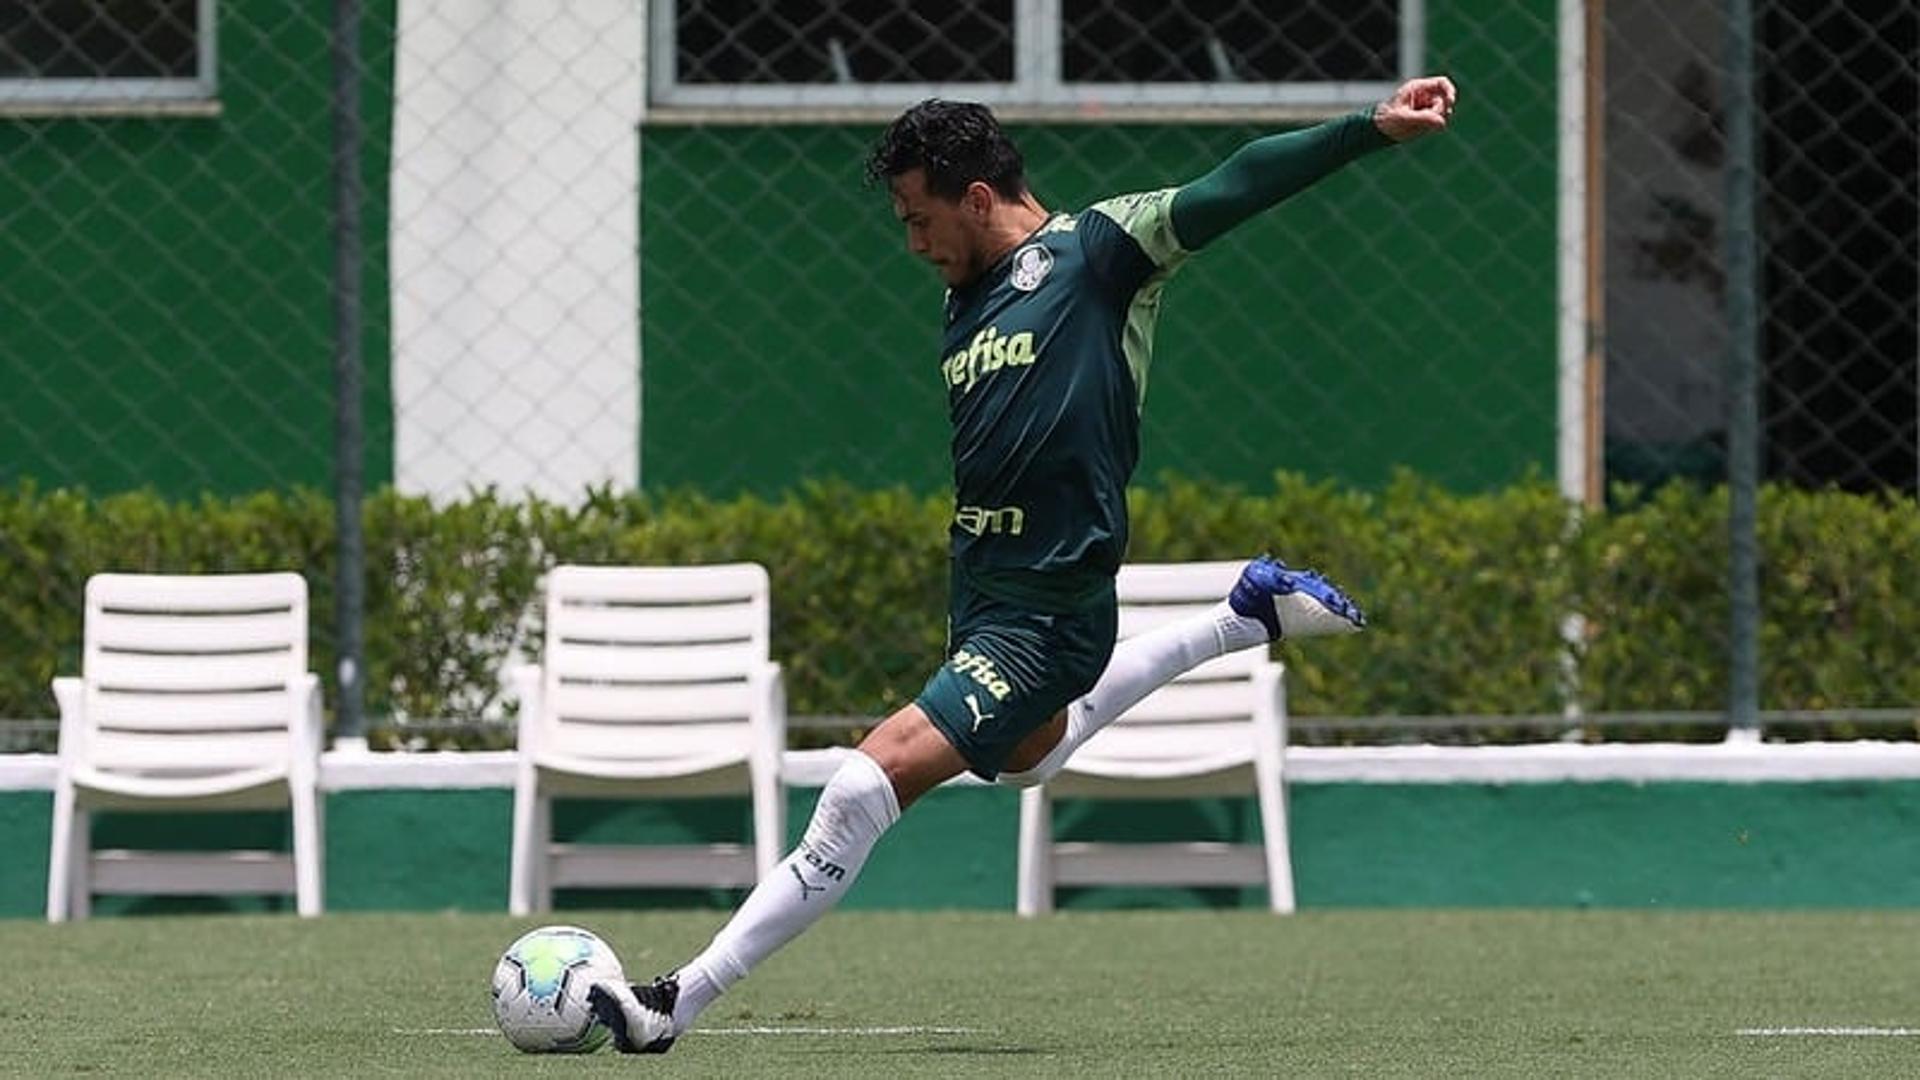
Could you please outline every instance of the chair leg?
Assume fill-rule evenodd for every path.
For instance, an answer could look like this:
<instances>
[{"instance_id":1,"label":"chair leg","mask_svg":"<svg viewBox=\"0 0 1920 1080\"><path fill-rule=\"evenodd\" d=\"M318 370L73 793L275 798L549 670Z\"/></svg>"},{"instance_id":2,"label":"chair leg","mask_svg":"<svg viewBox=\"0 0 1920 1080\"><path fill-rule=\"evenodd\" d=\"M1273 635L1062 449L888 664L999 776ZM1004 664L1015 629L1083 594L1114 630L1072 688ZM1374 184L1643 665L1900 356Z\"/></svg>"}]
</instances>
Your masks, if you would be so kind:
<instances>
[{"instance_id":1,"label":"chair leg","mask_svg":"<svg viewBox=\"0 0 1920 1080\"><path fill-rule=\"evenodd\" d=\"M785 790L773 768L753 769L751 778L752 792L756 880L764 879L776 868L783 855L786 844L785 829Z\"/></svg>"},{"instance_id":2,"label":"chair leg","mask_svg":"<svg viewBox=\"0 0 1920 1080\"><path fill-rule=\"evenodd\" d=\"M63 783L56 787L49 852L46 918L51 923L66 922L71 916L71 890L74 878L72 868L75 852L74 822L76 811L76 797L72 786Z\"/></svg>"},{"instance_id":3,"label":"chair leg","mask_svg":"<svg viewBox=\"0 0 1920 1080\"><path fill-rule=\"evenodd\" d=\"M526 778L522 777L517 786L513 811L509 892L509 911L514 916L530 915L534 909L536 887L535 864L544 852L546 841L545 836L536 834L537 814L534 806L538 796Z\"/></svg>"},{"instance_id":4,"label":"chair leg","mask_svg":"<svg viewBox=\"0 0 1920 1080\"><path fill-rule=\"evenodd\" d=\"M301 917L313 917L322 914L324 903L323 866L324 862L323 795L315 790L294 793L291 806L293 833L293 856L295 867L296 910Z\"/></svg>"},{"instance_id":5,"label":"chair leg","mask_svg":"<svg viewBox=\"0 0 1920 1080\"><path fill-rule=\"evenodd\" d=\"M1054 884L1053 863L1053 845L1050 797L1044 785L1022 788L1019 829L1018 852L1017 911L1020 916L1029 917L1053 911Z\"/></svg>"},{"instance_id":6,"label":"chair leg","mask_svg":"<svg viewBox=\"0 0 1920 1080\"><path fill-rule=\"evenodd\" d=\"M1279 762L1268 755L1259 755L1255 764L1257 793L1269 889L1269 907L1277 914L1290 914L1296 909L1284 785Z\"/></svg>"}]
</instances>

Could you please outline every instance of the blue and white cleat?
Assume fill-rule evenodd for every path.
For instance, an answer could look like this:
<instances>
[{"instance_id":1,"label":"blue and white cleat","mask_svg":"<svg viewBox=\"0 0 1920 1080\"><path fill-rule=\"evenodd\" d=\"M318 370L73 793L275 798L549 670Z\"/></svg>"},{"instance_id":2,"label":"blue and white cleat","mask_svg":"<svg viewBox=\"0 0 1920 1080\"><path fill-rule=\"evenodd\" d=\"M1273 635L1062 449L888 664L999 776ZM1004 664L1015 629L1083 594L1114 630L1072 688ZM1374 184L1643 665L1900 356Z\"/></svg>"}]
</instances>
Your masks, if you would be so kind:
<instances>
[{"instance_id":1,"label":"blue and white cleat","mask_svg":"<svg viewBox=\"0 0 1920 1080\"><path fill-rule=\"evenodd\" d=\"M1314 570L1295 569L1264 555L1248 563L1227 597L1229 605L1236 614L1258 620L1266 629L1270 640L1286 640L1357 632L1366 626L1366 618L1358 606L1344 591Z\"/></svg>"}]
</instances>

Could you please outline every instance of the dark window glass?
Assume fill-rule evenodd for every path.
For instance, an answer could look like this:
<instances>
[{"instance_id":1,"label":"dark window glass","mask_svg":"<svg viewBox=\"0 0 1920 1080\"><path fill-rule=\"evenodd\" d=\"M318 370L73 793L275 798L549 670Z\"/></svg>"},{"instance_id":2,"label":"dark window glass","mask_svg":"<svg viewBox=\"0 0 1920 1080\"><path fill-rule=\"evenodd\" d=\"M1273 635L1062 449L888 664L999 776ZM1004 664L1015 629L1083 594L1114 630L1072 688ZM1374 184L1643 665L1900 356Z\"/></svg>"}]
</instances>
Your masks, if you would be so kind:
<instances>
[{"instance_id":1,"label":"dark window glass","mask_svg":"<svg viewBox=\"0 0 1920 1080\"><path fill-rule=\"evenodd\" d=\"M1396 0L1353 0L1274 4L1265 0L1062 0L1063 77L1069 82L1277 82L1392 81L1399 73L1399 18Z\"/></svg>"},{"instance_id":2,"label":"dark window glass","mask_svg":"<svg viewBox=\"0 0 1920 1080\"><path fill-rule=\"evenodd\" d=\"M0 78L195 78L198 74L197 0L0 0Z\"/></svg>"},{"instance_id":3,"label":"dark window glass","mask_svg":"<svg viewBox=\"0 0 1920 1080\"><path fill-rule=\"evenodd\" d=\"M1013 79L1012 0L960 4L941 0L682 0L676 12L676 79L685 84L1005 82Z\"/></svg>"}]
</instances>

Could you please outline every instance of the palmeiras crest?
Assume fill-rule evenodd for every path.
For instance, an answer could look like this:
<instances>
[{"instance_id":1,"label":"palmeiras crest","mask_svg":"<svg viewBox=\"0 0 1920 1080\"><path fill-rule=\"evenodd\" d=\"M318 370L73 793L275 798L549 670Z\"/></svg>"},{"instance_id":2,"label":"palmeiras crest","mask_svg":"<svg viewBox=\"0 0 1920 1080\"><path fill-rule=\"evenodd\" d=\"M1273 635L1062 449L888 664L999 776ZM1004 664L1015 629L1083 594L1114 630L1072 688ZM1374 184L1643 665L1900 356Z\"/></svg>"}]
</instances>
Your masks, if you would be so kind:
<instances>
[{"instance_id":1,"label":"palmeiras crest","mask_svg":"<svg viewBox=\"0 0 1920 1080\"><path fill-rule=\"evenodd\" d=\"M1014 255L1009 281L1013 288L1026 292L1031 292L1038 288L1053 269L1054 258L1049 249L1039 243L1030 243L1020 248Z\"/></svg>"}]
</instances>

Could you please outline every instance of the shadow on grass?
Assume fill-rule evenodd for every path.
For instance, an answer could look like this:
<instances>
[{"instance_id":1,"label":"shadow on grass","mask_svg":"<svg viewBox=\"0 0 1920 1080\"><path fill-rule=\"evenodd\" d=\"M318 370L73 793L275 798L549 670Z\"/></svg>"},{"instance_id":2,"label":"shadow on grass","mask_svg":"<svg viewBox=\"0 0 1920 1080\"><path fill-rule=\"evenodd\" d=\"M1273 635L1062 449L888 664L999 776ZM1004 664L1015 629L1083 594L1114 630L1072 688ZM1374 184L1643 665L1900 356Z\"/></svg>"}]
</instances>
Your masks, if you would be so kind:
<instances>
[{"instance_id":1,"label":"shadow on grass","mask_svg":"<svg viewBox=\"0 0 1920 1080\"><path fill-rule=\"evenodd\" d=\"M897 1056L1051 1056L1052 1051L1029 1047L1009 1046L983 1046L945 1045L939 1046L907 1047L884 1049L879 1052L888 1055Z\"/></svg>"},{"instance_id":2,"label":"shadow on grass","mask_svg":"<svg viewBox=\"0 0 1920 1080\"><path fill-rule=\"evenodd\" d=\"M1054 1057L1056 1050L1024 1046L950 1043L937 1045L880 1047L872 1046L856 1048L849 1044L842 1044L831 1047L809 1048L802 1052L809 1055L826 1053L841 1057L861 1057L870 1055L877 1057Z\"/></svg>"}]
</instances>

